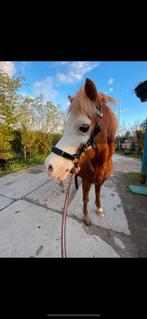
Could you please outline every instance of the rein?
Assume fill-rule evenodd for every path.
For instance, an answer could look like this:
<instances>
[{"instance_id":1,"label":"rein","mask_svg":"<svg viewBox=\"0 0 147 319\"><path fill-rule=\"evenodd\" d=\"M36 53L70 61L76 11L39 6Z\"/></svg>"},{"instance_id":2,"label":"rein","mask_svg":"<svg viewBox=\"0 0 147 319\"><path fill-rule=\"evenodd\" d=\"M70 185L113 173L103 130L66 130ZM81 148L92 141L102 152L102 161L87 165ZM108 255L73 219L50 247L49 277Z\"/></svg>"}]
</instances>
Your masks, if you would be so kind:
<instances>
[{"instance_id":1,"label":"rein","mask_svg":"<svg viewBox=\"0 0 147 319\"><path fill-rule=\"evenodd\" d=\"M66 245L66 220L68 204L70 189L74 175L74 173L73 173L70 178L67 191L66 194L64 204L64 212L62 216L61 233L61 257L65 258L66 256L67 258Z\"/></svg>"}]
</instances>

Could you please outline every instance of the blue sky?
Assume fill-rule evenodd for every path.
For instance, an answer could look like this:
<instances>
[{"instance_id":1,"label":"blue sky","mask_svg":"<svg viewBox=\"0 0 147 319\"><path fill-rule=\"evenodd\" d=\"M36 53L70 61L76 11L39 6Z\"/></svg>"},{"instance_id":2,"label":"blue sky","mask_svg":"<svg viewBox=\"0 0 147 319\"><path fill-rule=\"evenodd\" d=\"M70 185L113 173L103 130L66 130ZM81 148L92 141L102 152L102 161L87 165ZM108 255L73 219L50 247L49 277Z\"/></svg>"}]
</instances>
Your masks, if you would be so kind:
<instances>
[{"instance_id":1,"label":"blue sky","mask_svg":"<svg viewBox=\"0 0 147 319\"><path fill-rule=\"evenodd\" d=\"M87 77L91 78L95 83L99 91L104 92L116 99L118 103L114 106L112 108L118 116L118 105L121 101L121 122L126 122L127 126L131 126L135 123L143 121L147 116L147 102L143 103L137 98L133 91L135 87L139 82L147 79L147 62L130 62L88 61L70 62L72 61L52 62L49 61L45 62L31 62L0 62L0 68L7 69L5 70L13 75L25 75L27 85L25 84L21 93L33 96L33 97L43 92L45 100L53 101L56 105L60 105L62 111L66 111L68 103L67 95L74 95L78 89L82 86L86 78ZM121 99L119 99L119 93L121 90Z\"/></svg>"}]
</instances>

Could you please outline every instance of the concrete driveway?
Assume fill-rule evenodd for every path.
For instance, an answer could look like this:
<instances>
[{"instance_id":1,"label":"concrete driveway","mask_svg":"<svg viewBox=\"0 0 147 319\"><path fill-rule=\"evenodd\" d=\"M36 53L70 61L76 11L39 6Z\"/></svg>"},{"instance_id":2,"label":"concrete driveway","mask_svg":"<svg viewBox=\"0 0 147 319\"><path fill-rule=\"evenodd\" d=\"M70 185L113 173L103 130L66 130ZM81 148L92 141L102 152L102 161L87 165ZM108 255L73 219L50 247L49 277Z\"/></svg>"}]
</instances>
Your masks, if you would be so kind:
<instances>
[{"instance_id":1,"label":"concrete driveway","mask_svg":"<svg viewBox=\"0 0 147 319\"><path fill-rule=\"evenodd\" d=\"M60 246L60 239L61 221L63 210L65 196L58 181L49 181L45 169L44 164L18 172L7 175L0 178L0 257L61 257ZM92 224L89 228L82 223L82 197L81 182L79 178L80 187L77 193L73 184L70 199L70 204L68 209L67 228L67 253L68 257L134 257L138 256L138 248L133 238L125 209L117 185L115 178L122 166L124 171L131 170L140 172L140 161L124 157L119 155L114 155L114 168L112 176L106 181L102 189L102 196L101 194L102 206L105 211L105 216L102 220L96 215L95 210L94 187L92 186L90 194L89 211L91 216Z\"/></svg>"}]
</instances>

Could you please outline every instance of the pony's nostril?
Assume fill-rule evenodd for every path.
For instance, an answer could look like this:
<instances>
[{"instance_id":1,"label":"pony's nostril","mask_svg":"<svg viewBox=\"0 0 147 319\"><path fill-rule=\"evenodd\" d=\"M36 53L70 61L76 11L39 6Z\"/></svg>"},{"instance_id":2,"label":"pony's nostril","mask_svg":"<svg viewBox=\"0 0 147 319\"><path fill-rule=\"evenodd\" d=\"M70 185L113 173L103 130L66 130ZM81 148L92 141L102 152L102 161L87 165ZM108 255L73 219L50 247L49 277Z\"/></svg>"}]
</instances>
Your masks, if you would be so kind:
<instances>
[{"instance_id":1,"label":"pony's nostril","mask_svg":"<svg viewBox=\"0 0 147 319\"><path fill-rule=\"evenodd\" d=\"M49 165L48 170L51 174L53 172L53 168L52 165Z\"/></svg>"}]
</instances>

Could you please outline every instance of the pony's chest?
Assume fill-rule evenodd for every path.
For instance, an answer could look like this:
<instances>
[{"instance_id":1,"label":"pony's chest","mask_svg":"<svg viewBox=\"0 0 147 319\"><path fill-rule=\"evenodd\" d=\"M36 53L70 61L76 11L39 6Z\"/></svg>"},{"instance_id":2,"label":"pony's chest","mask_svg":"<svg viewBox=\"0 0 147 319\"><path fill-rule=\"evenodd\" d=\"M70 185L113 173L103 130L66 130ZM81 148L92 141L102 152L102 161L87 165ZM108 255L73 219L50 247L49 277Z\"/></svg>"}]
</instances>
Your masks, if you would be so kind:
<instances>
[{"instance_id":1,"label":"pony's chest","mask_svg":"<svg viewBox=\"0 0 147 319\"><path fill-rule=\"evenodd\" d=\"M89 182L94 183L98 182L99 179L103 179L103 176L105 172L104 168L99 163L95 163L91 161L90 161L86 163L84 163L86 164L82 167L80 173L79 171L79 176L82 178L87 179Z\"/></svg>"}]
</instances>

